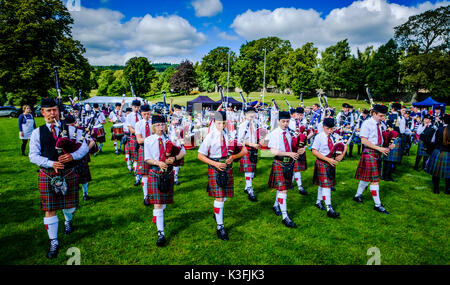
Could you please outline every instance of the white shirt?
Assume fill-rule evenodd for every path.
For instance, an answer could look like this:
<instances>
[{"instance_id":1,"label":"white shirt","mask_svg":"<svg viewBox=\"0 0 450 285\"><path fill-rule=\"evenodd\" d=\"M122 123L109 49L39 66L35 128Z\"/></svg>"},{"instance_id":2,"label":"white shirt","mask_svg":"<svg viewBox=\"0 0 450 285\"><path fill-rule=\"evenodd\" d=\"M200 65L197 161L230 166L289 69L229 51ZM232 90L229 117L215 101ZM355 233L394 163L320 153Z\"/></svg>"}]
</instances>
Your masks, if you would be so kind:
<instances>
[{"instance_id":1,"label":"white shirt","mask_svg":"<svg viewBox=\"0 0 450 285\"><path fill-rule=\"evenodd\" d=\"M30 149L29 156L30 162L39 166L40 167L48 168L52 168L54 162L45 157L41 156L40 133L40 129L36 128L32 133L30 139ZM79 160L87 154L89 150L88 145L84 141L80 148L76 151L71 154L74 160ZM58 126L55 126L55 131L58 136L60 131ZM47 123L45 124L51 133L51 124Z\"/></svg>"},{"instance_id":2,"label":"white shirt","mask_svg":"<svg viewBox=\"0 0 450 285\"><path fill-rule=\"evenodd\" d=\"M135 112L131 112L131 113L127 115L126 119L127 129L130 125L133 128L135 128L136 122L136 114ZM137 117L138 115L138 120L139 122L142 118L142 117L138 112Z\"/></svg>"},{"instance_id":3,"label":"white shirt","mask_svg":"<svg viewBox=\"0 0 450 285\"><path fill-rule=\"evenodd\" d=\"M330 152L331 151L328 146L328 135L324 132L320 132L322 133L318 133L314 140L312 147L312 149L314 149L318 151L320 153L325 156L327 156ZM334 145L334 141L332 136L330 136L331 139Z\"/></svg>"},{"instance_id":4,"label":"white shirt","mask_svg":"<svg viewBox=\"0 0 450 285\"><path fill-rule=\"evenodd\" d=\"M103 112L99 111L93 111L95 112L99 113L98 114L95 122L94 125L95 126L106 122L106 119ZM95 115L95 113L93 113L92 116L93 118Z\"/></svg>"},{"instance_id":5,"label":"white shirt","mask_svg":"<svg viewBox=\"0 0 450 285\"><path fill-rule=\"evenodd\" d=\"M252 121L250 129L250 121L243 121L238 127L238 141L240 142L257 143L257 126L256 122Z\"/></svg>"},{"instance_id":6,"label":"white shirt","mask_svg":"<svg viewBox=\"0 0 450 285\"><path fill-rule=\"evenodd\" d=\"M140 135L144 138L146 138L146 123L148 122L150 133L151 136L152 132L152 123L150 118L148 121L146 121L143 119L141 120L135 124L135 135Z\"/></svg>"},{"instance_id":7,"label":"white shirt","mask_svg":"<svg viewBox=\"0 0 450 285\"><path fill-rule=\"evenodd\" d=\"M378 138L377 123L373 117L371 117L363 122L360 131L360 138L364 137L368 139L372 144L378 145ZM379 128L382 143L381 146L383 143L383 138L382 133L381 122Z\"/></svg>"},{"instance_id":8,"label":"white shirt","mask_svg":"<svg viewBox=\"0 0 450 285\"><path fill-rule=\"evenodd\" d=\"M120 111L118 111L115 110L110 113L108 118L112 121L114 122L112 123L121 123L125 122L125 117L123 113L122 112L122 116L118 116Z\"/></svg>"},{"instance_id":9,"label":"white shirt","mask_svg":"<svg viewBox=\"0 0 450 285\"><path fill-rule=\"evenodd\" d=\"M160 156L159 147L159 138L162 138L163 146L164 144L164 149L166 149L166 144L168 140L163 134L163 136L159 136L155 134L152 135L144 139L144 156L145 160L151 159L159 161Z\"/></svg>"},{"instance_id":10,"label":"white shirt","mask_svg":"<svg viewBox=\"0 0 450 285\"><path fill-rule=\"evenodd\" d=\"M217 128L211 128L211 131L207 135L201 144L198 150L198 152L203 154L208 157L218 159L222 158L221 137L223 135L225 139L225 144L228 149L228 144L225 132L224 131L220 132L219 132Z\"/></svg>"},{"instance_id":11,"label":"white shirt","mask_svg":"<svg viewBox=\"0 0 450 285\"><path fill-rule=\"evenodd\" d=\"M284 152L292 152L292 138L288 130L287 129L283 131L280 127L278 127L270 134L268 146L269 148ZM288 143L290 147L290 150L286 150L283 137L283 132L285 132L285 135L287 139Z\"/></svg>"}]
</instances>

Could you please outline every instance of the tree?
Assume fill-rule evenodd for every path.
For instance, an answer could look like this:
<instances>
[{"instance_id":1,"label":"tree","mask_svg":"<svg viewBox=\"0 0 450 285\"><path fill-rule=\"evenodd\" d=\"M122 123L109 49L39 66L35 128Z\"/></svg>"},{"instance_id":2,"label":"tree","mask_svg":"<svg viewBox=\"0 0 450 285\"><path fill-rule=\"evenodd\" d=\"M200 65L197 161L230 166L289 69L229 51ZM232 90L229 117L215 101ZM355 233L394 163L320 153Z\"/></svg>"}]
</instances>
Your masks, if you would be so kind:
<instances>
[{"instance_id":1,"label":"tree","mask_svg":"<svg viewBox=\"0 0 450 285\"><path fill-rule=\"evenodd\" d=\"M398 92L400 88L399 81L399 73L400 69L399 56L400 54L396 42L391 38L386 44L379 47L368 66L367 75L367 82L375 99L391 101L398 96Z\"/></svg>"},{"instance_id":2,"label":"tree","mask_svg":"<svg viewBox=\"0 0 450 285\"><path fill-rule=\"evenodd\" d=\"M137 96L141 96L147 94L150 90L151 85L152 81L156 78L156 71L154 67L150 63L146 57L133 57L127 61L124 70L124 74L129 83L133 84L133 89Z\"/></svg>"},{"instance_id":3,"label":"tree","mask_svg":"<svg viewBox=\"0 0 450 285\"><path fill-rule=\"evenodd\" d=\"M197 86L196 76L194 68L192 62L187 60L183 61L177 69L176 73L173 74L170 80L170 85L172 89L176 92L182 92L186 95L195 87Z\"/></svg>"},{"instance_id":4,"label":"tree","mask_svg":"<svg viewBox=\"0 0 450 285\"><path fill-rule=\"evenodd\" d=\"M223 73L228 71L228 56L230 56L230 71L232 67L236 60L236 56L234 52L230 51L230 48L226 47L217 47L209 52L207 55L202 58L202 61L200 66L200 70L205 72L209 79L209 80L213 82L216 86L220 84L219 81L220 78Z\"/></svg>"},{"instance_id":5,"label":"tree","mask_svg":"<svg viewBox=\"0 0 450 285\"><path fill-rule=\"evenodd\" d=\"M406 85L413 94L410 102L415 102L418 94L419 89L434 90L438 96L439 94L448 96L450 92L448 82L449 57L450 47L449 43L450 31L450 6L445 6L410 17L407 22L394 28L395 32L395 39L400 43L400 47L405 51L402 57L402 83Z\"/></svg>"},{"instance_id":6,"label":"tree","mask_svg":"<svg viewBox=\"0 0 450 285\"><path fill-rule=\"evenodd\" d=\"M114 81L115 80L114 73L112 70L102 70L100 74L97 82L99 87L98 88L97 95L100 96L108 96L108 88Z\"/></svg>"},{"instance_id":7,"label":"tree","mask_svg":"<svg viewBox=\"0 0 450 285\"><path fill-rule=\"evenodd\" d=\"M33 1L23 0L14 1L0 1L0 86L3 94L8 94L9 103L16 105L28 104L33 105L42 97L48 96L50 90L55 87L53 72L53 66L59 65L60 85L63 90L71 90L82 89L86 91L91 87L90 75L91 67L83 56L85 51L81 43L72 39L71 30L73 20L61 0L37 0Z\"/></svg>"},{"instance_id":8,"label":"tree","mask_svg":"<svg viewBox=\"0 0 450 285\"><path fill-rule=\"evenodd\" d=\"M257 90L260 85L258 84L257 75L253 67L252 68L252 64L247 61L239 61L238 65L240 73L239 82L239 84L242 89L248 96L250 92Z\"/></svg>"}]
</instances>

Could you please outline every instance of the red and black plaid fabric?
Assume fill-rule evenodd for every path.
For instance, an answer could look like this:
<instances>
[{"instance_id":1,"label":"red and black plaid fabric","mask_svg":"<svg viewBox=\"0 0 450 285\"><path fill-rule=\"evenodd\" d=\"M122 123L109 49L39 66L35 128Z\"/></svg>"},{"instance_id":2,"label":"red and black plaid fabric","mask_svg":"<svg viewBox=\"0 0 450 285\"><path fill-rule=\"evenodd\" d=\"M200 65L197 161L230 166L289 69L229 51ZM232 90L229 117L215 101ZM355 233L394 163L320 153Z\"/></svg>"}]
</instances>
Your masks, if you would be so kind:
<instances>
[{"instance_id":1,"label":"red and black plaid fabric","mask_svg":"<svg viewBox=\"0 0 450 285\"><path fill-rule=\"evenodd\" d=\"M302 154L304 155L300 155L299 159L295 161L294 170L294 172L299 172L307 170L307 165L306 154Z\"/></svg>"},{"instance_id":2,"label":"red and black plaid fabric","mask_svg":"<svg viewBox=\"0 0 450 285\"><path fill-rule=\"evenodd\" d=\"M80 163L82 164L81 171L82 169L81 173L78 174L78 180L79 184L84 184L89 182L92 181L91 175L88 162L90 161L89 154L88 154L84 157L83 157Z\"/></svg>"},{"instance_id":3,"label":"red and black plaid fabric","mask_svg":"<svg viewBox=\"0 0 450 285\"><path fill-rule=\"evenodd\" d=\"M380 178L380 174L377 165L377 160L379 160L381 155L378 151L369 148L365 148L362 153L360 161L356 171L355 178L356 179L367 182L379 182Z\"/></svg>"},{"instance_id":4,"label":"red and black plaid fabric","mask_svg":"<svg viewBox=\"0 0 450 285\"><path fill-rule=\"evenodd\" d=\"M138 156L136 173L134 174L139 175L148 175L149 173L149 166L145 161L144 152L144 148L145 147L141 146L138 151Z\"/></svg>"},{"instance_id":5,"label":"red and black plaid fabric","mask_svg":"<svg viewBox=\"0 0 450 285\"><path fill-rule=\"evenodd\" d=\"M332 166L326 162L317 159L315 163L315 165L313 177L313 184L322 187L326 188L330 188L336 184L336 179L331 179L328 174L332 171Z\"/></svg>"},{"instance_id":6,"label":"red and black plaid fabric","mask_svg":"<svg viewBox=\"0 0 450 285\"><path fill-rule=\"evenodd\" d=\"M131 135L129 143L129 149L130 159L137 162L138 158L139 145L137 142L137 137L136 139L135 135Z\"/></svg>"},{"instance_id":7,"label":"red and black plaid fabric","mask_svg":"<svg viewBox=\"0 0 450 285\"><path fill-rule=\"evenodd\" d=\"M67 194L63 196L58 196L53 194L51 190L51 179L56 176L55 170L49 170L41 168L38 172L38 185L40 193L41 209L44 211L52 211L64 209L69 209L74 207L78 207L79 203L79 184L76 173L72 169L64 170L58 170L58 174L64 177L68 186Z\"/></svg>"},{"instance_id":8,"label":"red and black plaid fabric","mask_svg":"<svg viewBox=\"0 0 450 285\"><path fill-rule=\"evenodd\" d=\"M274 159L273 162L268 184L269 188L276 189L279 191L282 191L287 190L292 188L292 180L286 180L283 175L283 163L279 161Z\"/></svg>"},{"instance_id":9,"label":"red and black plaid fabric","mask_svg":"<svg viewBox=\"0 0 450 285\"><path fill-rule=\"evenodd\" d=\"M218 171L211 166L209 164L208 169L208 185L207 187L208 195L217 198L233 197L234 195L234 185L233 172L232 168L231 168L226 171L228 175L228 182L227 187L223 188L217 185L216 179Z\"/></svg>"},{"instance_id":10,"label":"red and black plaid fabric","mask_svg":"<svg viewBox=\"0 0 450 285\"><path fill-rule=\"evenodd\" d=\"M125 143L124 153L125 155L128 154L130 155L130 144L129 140L130 142L129 138Z\"/></svg>"},{"instance_id":11,"label":"red and black plaid fabric","mask_svg":"<svg viewBox=\"0 0 450 285\"><path fill-rule=\"evenodd\" d=\"M148 179L148 184L147 191L148 189L149 200L148 200L150 204L172 204L173 202L174 188L174 175L173 171L171 172L170 179L169 191L167 193L163 193L159 191L158 187L159 175L162 172L158 172L153 170L149 170Z\"/></svg>"},{"instance_id":12,"label":"red and black plaid fabric","mask_svg":"<svg viewBox=\"0 0 450 285\"><path fill-rule=\"evenodd\" d=\"M250 160L250 150L249 150L246 155L242 156L240 160L240 172L251 172L255 173L256 171L256 167L257 163L252 163Z\"/></svg>"}]
</instances>

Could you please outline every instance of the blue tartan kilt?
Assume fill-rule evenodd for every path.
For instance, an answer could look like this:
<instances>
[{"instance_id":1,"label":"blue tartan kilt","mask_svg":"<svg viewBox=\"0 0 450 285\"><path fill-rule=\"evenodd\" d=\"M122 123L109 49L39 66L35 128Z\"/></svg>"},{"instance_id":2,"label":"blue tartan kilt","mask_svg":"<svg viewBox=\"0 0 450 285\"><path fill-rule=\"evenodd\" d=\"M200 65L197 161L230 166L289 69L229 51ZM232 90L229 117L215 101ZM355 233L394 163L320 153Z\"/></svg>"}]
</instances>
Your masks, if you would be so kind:
<instances>
[{"instance_id":1,"label":"blue tartan kilt","mask_svg":"<svg viewBox=\"0 0 450 285\"><path fill-rule=\"evenodd\" d=\"M427 162L426 169L425 169L427 173L428 173L434 177L446 178L450 178L450 157L449 152L445 151L441 151L437 149L435 149L429 158Z\"/></svg>"},{"instance_id":2,"label":"blue tartan kilt","mask_svg":"<svg viewBox=\"0 0 450 285\"><path fill-rule=\"evenodd\" d=\"M427 153L422 140L419 140L417 154L419 156L429 156L429 154Z\"/></svg>"},{"instance_id":3,"label":"blue tartan kilt","mask_svg":"<svg viewBox=\"0 0 450 285\"><path fill-rule=\"evenodd\" d=\"M387 155L383 155L383 160L394 162L398 162L401 161L403 149L402 150L401 138L399 137L397 137L394 142L395 144L395 148L389 151L391 152L386 156Z\"/></svg>"}]
</instances>

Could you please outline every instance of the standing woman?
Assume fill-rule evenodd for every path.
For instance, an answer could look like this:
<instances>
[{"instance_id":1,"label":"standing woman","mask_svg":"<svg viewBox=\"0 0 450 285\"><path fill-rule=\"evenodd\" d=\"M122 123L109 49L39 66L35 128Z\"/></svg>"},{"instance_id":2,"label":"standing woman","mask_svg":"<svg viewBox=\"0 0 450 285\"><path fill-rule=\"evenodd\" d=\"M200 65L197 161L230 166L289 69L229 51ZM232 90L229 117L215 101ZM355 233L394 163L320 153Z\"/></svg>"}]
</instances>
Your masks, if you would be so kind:
<instances>
[{"instance_id":1,"label":"standing woman","mask_svg":"<svg viewBox=\"0 0 450 285\"><path fill-rule=\"evenodd\" d=\"M23 112L19 117L18 121L19 129L19 134L20 138L22 141L21 151L23 156L26 156L25 151L27 143L30 138L31 134L36 127L36 125L32 114L31 113L31 107L28 105L24 105L22 108Z\"/></svg>"},{"instance_id":2,"label":"standing woman","mask_svg":"<svg viewBox=\"0 0 450 285\"><path fill-rule=\"evenodd\" d=\"M242 158L247 152L247 150L244 146L237 155L229 155L228 150L228 144L225 138L225 130L227 118L226 112L222 111L216 111L214 119L214 126L200 146L198 152L198 159L208 165L208 184L207 188L209 196L214 197L214 215L217 225L217 234L220 239L225 240L229 239L224 227L223 214L224 203L228 197L234 197L234 185L232 165L233 160Z\"/></svg>"}]
</instances>

